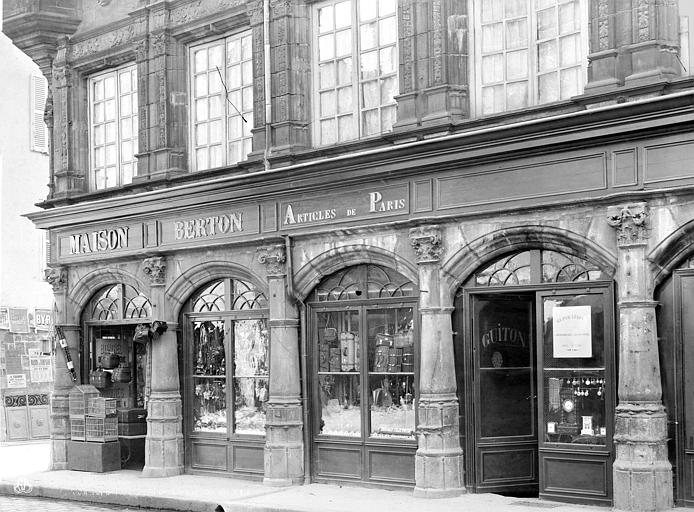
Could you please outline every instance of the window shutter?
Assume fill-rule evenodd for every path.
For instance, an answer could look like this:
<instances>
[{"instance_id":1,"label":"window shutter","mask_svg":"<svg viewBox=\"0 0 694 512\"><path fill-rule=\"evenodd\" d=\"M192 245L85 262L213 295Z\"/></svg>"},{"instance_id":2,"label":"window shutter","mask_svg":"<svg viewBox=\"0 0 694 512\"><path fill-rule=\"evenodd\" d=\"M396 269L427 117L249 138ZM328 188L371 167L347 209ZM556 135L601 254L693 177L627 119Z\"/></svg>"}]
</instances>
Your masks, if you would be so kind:
<instances>
[{"instance_id":1,"label":"window shutter","mask_svg":"<svg viewBox=\"0 0 694 512\"><path fill-rule=\"evenodd\" d=\"M31 148L34 151L48 153L48 132L47 127L44 121L44 112L47 95L47 82L43 76L33 75L31 78Z\"/></svg>"}]
</instances>

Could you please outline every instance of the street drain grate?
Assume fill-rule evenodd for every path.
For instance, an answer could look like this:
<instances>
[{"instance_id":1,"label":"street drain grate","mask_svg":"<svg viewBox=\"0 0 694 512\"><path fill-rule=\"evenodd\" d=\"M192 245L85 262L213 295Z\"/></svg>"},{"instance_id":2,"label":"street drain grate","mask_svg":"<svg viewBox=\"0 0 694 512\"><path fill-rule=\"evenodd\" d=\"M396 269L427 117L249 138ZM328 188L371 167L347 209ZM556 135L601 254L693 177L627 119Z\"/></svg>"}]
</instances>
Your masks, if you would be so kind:
<instances>
[{"instance_id":1,"label":"street drain grate","mask_svg":"<svg viewBox=\"0 0 694 512\"><path fill-rule=\"evenodd\" d=\"M510 504L515 505L536 508L543 508L547 509L560 507L560 504L547 503L541 502L532 502L521 501L517 502L513 502Z\"/></svg>"}]
</instances>

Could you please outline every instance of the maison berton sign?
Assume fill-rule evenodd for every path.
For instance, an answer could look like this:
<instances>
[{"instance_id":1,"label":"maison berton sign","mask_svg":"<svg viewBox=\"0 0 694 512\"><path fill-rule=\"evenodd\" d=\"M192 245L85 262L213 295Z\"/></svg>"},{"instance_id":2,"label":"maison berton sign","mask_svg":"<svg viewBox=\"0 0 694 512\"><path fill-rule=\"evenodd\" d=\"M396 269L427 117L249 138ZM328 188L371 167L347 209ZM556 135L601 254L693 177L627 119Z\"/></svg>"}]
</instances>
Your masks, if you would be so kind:
<instances>
[{"instance_id":1,"label":"maison berton sign","mask_svg":"<svg viewBox=\"0 0 694 512\"><path fill-rule=\"evenodd\" d=\"M209 206L166 214L136 222L77 229L58 233L59 260L73 260L131 253L147 248L205 245L211 243L222 243L234 238L254 236L266 231L288 230L309 226L317 226L410 214L409 184L400 184L341 193L337 192L318 196L304 197L277 203L271 201L239 206Z\"/></svg>"}]
</instances>

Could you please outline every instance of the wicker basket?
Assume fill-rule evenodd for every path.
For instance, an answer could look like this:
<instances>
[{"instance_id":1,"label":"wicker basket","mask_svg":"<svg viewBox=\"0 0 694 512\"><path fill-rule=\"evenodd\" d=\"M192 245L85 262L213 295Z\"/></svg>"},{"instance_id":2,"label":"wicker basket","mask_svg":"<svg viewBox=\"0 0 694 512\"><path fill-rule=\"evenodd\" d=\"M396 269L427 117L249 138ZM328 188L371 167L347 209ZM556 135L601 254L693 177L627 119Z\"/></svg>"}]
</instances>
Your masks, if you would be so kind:
<instances>
[{"instance_id":1,"label":"wicker basket","mask_svg":"<svg viewBox=\"0 0 694 512\"><path fill-rule=\"evenodd\" d=\"M85 441L85 421L84 417L79 418L77 417L70 417L70 426L71 440L76 441Z\"/></svg>"},{"instance_id":2,"label":"wicker basket","mask_svg":"<svg viewBox=\"0 0 694 512\"><path fill-rule=\"evenodd\" d=\"M106 417L97 417L87 416L85 425L86 441L91 442L101 442L101 443L118 440L117 418L116 416Z\"/></svg>"},{"instance_id":3,"label":"wicker basket","mask_svg":"<svg viewBox=\"0 0 694 512\"><path fill-rule=\"evenodd\" d=\"M98 417L102 418L110 416L115 416L116 414L117 399L111 398L98 397L96 398L90 398L88 402L87 413L88 416Z\"/></svg>"}]
</instances>

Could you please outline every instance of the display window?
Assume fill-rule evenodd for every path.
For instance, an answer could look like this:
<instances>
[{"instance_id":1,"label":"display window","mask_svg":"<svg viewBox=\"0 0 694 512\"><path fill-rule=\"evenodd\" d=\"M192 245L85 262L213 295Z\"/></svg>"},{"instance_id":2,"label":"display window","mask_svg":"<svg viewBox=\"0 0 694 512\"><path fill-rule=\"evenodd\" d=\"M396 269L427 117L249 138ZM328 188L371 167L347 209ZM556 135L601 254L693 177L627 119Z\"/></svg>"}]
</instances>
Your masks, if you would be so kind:
<instances>
[{"instance_id":1,"label":"display window","mask_svg":"<svg viewBox=\"0 0 694 512\"><path fill-rule=\"evenodd\" d=\"M417 389L416 384L418 347L416 286L402 276L388 269L373 265L361 265L346 269L328 278L314 291L310 305L312 315L311 342L313 356L313 398L314 438L321 448L317 449L319 473L332 473L328 447L340 446L348 450L368 450L379 444L415 447ZM358 464L350 464L348 455L343 462L347 465L340 470L353 474L355 478L371 480L377 479Z\"/></svg>"},{"instance_id":2,"label":"display window","mask_svg":"<svg viewBox=\"0 0 694 512\"><path fill-rule=\"evenodd\" d=\"M265 436L266 405L269 397L269 337L267 300L264 294L248 282L231 279L222 279L207 285L194 296L188 305L187 322L187 372L189 376L187 390L190 432L196 434Z\"/></svg>"}]
</instances>

